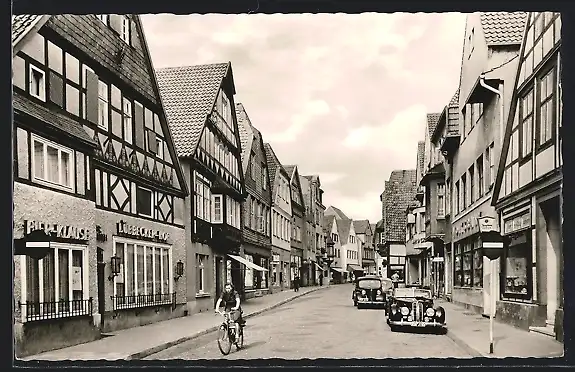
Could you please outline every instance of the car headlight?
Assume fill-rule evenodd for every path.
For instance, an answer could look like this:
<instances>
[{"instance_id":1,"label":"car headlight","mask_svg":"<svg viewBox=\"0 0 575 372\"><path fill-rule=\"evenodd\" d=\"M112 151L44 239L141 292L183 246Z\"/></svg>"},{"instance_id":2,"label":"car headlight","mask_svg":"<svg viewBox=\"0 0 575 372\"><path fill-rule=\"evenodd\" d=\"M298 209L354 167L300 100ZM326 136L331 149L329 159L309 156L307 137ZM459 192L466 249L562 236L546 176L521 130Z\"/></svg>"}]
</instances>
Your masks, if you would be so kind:
<instances>
[{"instance_id":1,"label":"car headlight","mask_svg":"<svg viewBox=\"0 0 575 372\"><path fill-rule=\"evenodd\" d=\"M361 293L362 295L366 295L366 290L362 290Z\"/></svg>"},{"instance_id":2,"label":"car headlight","mask_svg":"<svg viewBox=\"0 0 575 372\"><path fill-rule=\"evenodd\" d=\"M435 310L431 307L426 310L426 315L430 317L434 316L435 314Z\"/></svg>"},{"instance_id":3,"label":"car headlight","mask_svg":"<svg viewBox=\"0 0 575 372\"><path fill-rule=\"evenodd\" d=\"M405 307L402 307L401 310L402 315L408 315L409 313L409 308Z\"/></svg>"}]
</instances>

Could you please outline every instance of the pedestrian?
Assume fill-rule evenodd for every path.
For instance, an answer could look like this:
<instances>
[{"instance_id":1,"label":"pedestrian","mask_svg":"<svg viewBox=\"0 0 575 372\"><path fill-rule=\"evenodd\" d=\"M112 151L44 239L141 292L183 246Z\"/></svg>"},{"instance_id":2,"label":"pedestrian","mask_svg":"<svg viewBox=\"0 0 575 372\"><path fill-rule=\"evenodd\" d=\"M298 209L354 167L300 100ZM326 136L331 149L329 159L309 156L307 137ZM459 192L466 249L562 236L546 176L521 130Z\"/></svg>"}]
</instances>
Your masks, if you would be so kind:
<instances>
[{"instance_id":1,"label":"pedestrian","mask_svg":"<svg viewBox=\"0 0 575 372\"><path fill-rule=\"evenodd\" d=\"M297 292L299 291L299 276L295 276L294 279L294 291Z\"/></svg>"}]
</instances>

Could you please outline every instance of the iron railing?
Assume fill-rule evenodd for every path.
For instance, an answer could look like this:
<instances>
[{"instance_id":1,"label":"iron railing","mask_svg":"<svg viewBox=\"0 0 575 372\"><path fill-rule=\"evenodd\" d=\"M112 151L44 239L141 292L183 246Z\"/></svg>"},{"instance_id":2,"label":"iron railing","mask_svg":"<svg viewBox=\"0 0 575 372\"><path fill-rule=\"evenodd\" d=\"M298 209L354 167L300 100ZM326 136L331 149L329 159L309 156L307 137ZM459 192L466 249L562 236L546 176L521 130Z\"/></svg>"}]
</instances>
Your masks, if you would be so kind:
<instances>
[{"instance_id":1,"label":"iron railing","mask_svg":"<svg viewBox=\"0 0 575 372\"><path fill-rule=\"evenodd\" d=\"M28 301L23 303L19 301L19 306L26 321L38 321L52 319L73 317L82 316L92 316L93 312L93 300L91 297L87 299L67 300L63 299L59 301L32 302Z\"/></svg>"},{"instance_id":2,"label":"iron railing","mask_svg":"<svg viewBox=\"0 0 575 372\"><path fill-rule=\"evenodd\" d=\"M164 305L172 305L174 308L176 304L176 292L173 293L151 294L141 295L111 296L111 298L113 305L113 310L116 310L142 307Z\"/></svg>"}]
</instances>

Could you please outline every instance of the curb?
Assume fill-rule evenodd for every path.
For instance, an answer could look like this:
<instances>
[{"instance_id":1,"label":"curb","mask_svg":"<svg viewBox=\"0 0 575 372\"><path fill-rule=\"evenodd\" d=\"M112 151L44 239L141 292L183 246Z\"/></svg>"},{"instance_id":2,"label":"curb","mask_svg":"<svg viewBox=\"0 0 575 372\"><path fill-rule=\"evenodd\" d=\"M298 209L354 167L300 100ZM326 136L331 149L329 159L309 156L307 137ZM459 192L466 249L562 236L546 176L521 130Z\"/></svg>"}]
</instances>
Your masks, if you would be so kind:
<instances>
[{"instance_id":1,"label":"curb","mask_svg":"<svg viewBox=\"0 0 575 372\"><path fill-rule=\"evenodd\" d=\"M473 357L488 357L476 349L472 347L454 334L448 329L446 336L449 338L458 346Z\"/></svg>"},{"instance_id":2,"label":"curb","mask_svg":"<svg viewBox=\"0 0 575 372\"><path fill-rule=\"evenodd\" d=\"M142 351L131 354L124 358L124 360L138 360L157 353L164 350L177 345L213 332L217 330L220 325L217 325L189 336L184 337L177 340L168 342ZM244 315L244 320L276 308L292 301L306 295L325 288L329 288L332 286L321 286L323 287L314 288L301 294L296 295L264 308Z\"/></svg>"}]
</instances>

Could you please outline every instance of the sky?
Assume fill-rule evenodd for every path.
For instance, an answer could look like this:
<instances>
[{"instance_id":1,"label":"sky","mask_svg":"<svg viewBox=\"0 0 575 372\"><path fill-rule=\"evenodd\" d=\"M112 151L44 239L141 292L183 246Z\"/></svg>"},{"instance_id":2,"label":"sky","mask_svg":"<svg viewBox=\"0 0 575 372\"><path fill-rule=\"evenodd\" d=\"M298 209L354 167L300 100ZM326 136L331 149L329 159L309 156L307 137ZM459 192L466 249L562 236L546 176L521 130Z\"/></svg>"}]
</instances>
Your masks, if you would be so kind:
<instances>
[{"instance_id":1,"label":"sky","mask_svg":"<svg viewBox=\"0 0 575 372\"><path fill-rule=\"evenodd\" d=\"M163 14L142 16L145 33L155 68L227 62L231 60L236 92L234 100L243 104L254 126L261 131L265 143L270 142L282 165L297 164L301 175L318 174L324 191L324 205L338 207L352 219L368 219L375 224L381 217L381 203L379 197L393 169L415 169L417 142L424 140L426 113L441 112L458 88L466 15L459 13L396 13L390 14L364 13L360 14L325 14L179 15Z\"/></svg>"}]
</instances>

